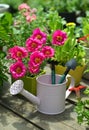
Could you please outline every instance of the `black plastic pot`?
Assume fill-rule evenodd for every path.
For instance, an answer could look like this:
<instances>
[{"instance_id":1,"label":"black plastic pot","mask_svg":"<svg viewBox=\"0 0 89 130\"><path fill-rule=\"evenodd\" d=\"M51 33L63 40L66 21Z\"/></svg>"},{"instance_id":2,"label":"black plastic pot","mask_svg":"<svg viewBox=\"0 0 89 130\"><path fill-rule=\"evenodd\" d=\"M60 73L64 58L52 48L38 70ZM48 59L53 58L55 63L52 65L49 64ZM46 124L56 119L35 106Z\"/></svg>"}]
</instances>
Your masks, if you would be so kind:
<instances>
[{"instance_id":1,"label":"black plastic pot","mask_svg":"<svg viewBox=\"0 0 89 130\"><path fill-rule=\"evenodd\" d=\"M74 12L60 12L59 14L63 19L64 17L66 21L69 22L75 22L76 24L76 13Z\"/></svg>"}]
</instances>

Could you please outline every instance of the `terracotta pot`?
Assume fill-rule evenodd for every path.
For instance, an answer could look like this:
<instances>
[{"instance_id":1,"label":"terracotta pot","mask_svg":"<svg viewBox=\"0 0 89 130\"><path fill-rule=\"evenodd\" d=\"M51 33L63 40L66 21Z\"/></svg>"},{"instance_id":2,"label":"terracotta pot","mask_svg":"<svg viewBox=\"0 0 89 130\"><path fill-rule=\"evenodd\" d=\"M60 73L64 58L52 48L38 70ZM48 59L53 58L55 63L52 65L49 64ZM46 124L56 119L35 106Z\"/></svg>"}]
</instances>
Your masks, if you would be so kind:
<instances>
[{"instance_id":1,"label":"terracotta pot","mask_svg":"<svg viewBox=\"0 0 89 130\"><path fill-rule=\"evenodd\" d=\"M74 77L75 81L75 86L79 85L80 82L85 68L85 66L77 66L75 70L70 70L69 74ZM65 72L66 68L66 67L60 65L56 65L55 68L55 70L56 74L60 74L61 75ZM70 81L69 80L69 82L70 82Z\"/></svg>"}]
</instances>

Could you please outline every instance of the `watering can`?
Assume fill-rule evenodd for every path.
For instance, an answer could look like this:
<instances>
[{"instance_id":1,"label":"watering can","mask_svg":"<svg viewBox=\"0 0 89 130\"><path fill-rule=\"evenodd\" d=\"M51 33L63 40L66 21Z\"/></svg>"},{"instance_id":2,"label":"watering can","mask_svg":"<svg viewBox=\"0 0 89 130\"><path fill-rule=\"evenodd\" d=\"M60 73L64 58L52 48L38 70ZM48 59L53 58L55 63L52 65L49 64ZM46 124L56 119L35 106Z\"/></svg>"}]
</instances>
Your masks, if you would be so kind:
<instances>
[{"instance_id":1,"label":"watering can","mask_svg":"<svg viewBox=\"0 0 89 130\"><path fill-rule=\"evenodd\" d=\"M19 93L25 97L34 104L38 105L37 106L37 110L42 113L50 115L53 115L61 113L65 110L65 99L69 96L71 92L68 90L66 90L66 88L67 78L69 77L71 78L71 82L70 83L69 88L74 87L75 82L73 77L69 75L66 76L66 78L63 83L59 84L58 83L59 79L63 76L61 75L57 75L59 74L54 75L56 76L56 84L51 84L51 75L49 74L43 74L45 75L38 76L36 80L37 80L37 96L36 96L32 94L26 90L24 88L24 84L22 80L18 80L13 83L10 88L10 93L13 95L19 94ZM30 88L30 85L29 86Z\"/></svg>"}]
</instances>

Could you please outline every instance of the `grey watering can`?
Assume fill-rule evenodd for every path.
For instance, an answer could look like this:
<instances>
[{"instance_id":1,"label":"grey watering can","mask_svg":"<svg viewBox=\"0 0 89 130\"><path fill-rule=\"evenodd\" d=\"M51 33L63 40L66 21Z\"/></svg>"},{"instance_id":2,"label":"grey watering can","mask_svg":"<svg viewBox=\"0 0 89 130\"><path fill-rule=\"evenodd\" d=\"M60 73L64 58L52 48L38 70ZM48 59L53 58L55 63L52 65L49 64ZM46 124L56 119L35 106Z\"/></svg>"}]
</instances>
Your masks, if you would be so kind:
<instances>
[{"instance_id":1,"label":"grey watering can","mask_svg":"<svg viewBox=\"0 0 89 130\"><path fill-rule=\"evenodd\" d=\"M75 82L73 77L72 77L69 75L67 75L65 81L63 82L64 83L58 84L58 82L62 75L57 75L56 73L56 84L51 84L51 75L49 74L45 74L40 76L37 78L37 96L34 95L30 93L26 90L24 88L24 84L22 80L18 80L13 83L10 88L10 93L13 95L19 94L20 93L21 94L34 104L38 105L37 106L37 110L42 113L52 115L58 114L64 111L65 109L65 99L69 96L71 92L68 90L66 90L66 85L68 76L69 77L71 77L71 82L69 86L69 88L74 87ZM30 88L30 83L29 86Z\"/></svg>"}]
</instances>

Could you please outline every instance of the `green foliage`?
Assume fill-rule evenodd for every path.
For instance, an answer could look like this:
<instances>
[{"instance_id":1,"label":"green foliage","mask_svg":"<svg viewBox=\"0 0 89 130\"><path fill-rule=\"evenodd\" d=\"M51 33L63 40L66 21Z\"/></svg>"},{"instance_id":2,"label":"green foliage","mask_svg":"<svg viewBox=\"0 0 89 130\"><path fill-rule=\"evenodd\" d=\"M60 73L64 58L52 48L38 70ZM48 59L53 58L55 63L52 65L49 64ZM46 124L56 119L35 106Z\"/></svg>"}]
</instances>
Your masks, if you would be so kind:
<instances>
[{"instance_id":1,"label":"green foliage","mask_svg":"<svg viewBox=\"0 0 89 130\"><path fill-rule=\"evenodd\" d=\"M85 124L89 125L89 99L84 99L86 100L78 100L77 104L75 108L75 112L77 113L77 119L79 124L85 123ZM84 95L85 93L89 98L89 88L88 88L84 91Z\"/></svg>"},{"instance_id":2,"label":"green foliage","mask_svg":"<svg viewBox=\"0 0 89 130\"><path fill-rule=\"evenodd\" d=\"M35 0L33 1L31 0L26 1L28 2L28 4L34 7L40 8L38 7L42 6L46 12L47 10L52 9L59 11L57 12L67 12L65 11L70 12L75 12L81 10L79 11L84 11L89 10L89 1L87 0L44 0L46 1L39 0Z\"/></svg>"},{"instance_id":3,"label":"green foliage","mask_svg":"<svg viewBox=\"0 0 89 130\"><path fill-rule=\"evenodd\" d=\"M13 46L15 45L24 46L25 42L28 37L30 37L30 36L35 28L39 28L43 31L47 33L49 38L47 39L50 40L51 35L53 32L54 31L57 29L63 29L63 28L66 23L66 21L62 18L59 16L57 11L50 10L46 12L43 11L43 8L39 8L36 13L36 18L37 16L36 20L33 21L29 23L28 24L25 18L21 13L22 12L18 11L17 15L11 19L14 25L14 21L15 21L20 24L15 25L17 26L11 25L13 24L8 25L8 32L6 32L6 35L4 30L1 41L3 44L3 40L8 44L8 46L7 44L8 48ZM6 36L4 39L3 37L4 33L5 35Z\"/></svg>"},{"instance_id":4,"label":"green foliage","mask_svg":"<svg viewBox=\"0 0 89 130\"><path fill-rule=\"evenodd\" d=\"M10 34L12 34L11 26L12 24L12 15L9 13L4 13L0 15L0 46L5 46L6 44L6 46L10 45L10 41L11 37L10 39Z\"/></svg>"},{"instance_id":5,"label":"green foliage","mask_svg":"<svg viewBox=\"0 0 89 130\"><path fill-rule=\"evenodd\" d=\"M87 17L83 17L82 20L81 26L83 34L84 37L85 35L89 34L89 16L85 16Z\"/></svg>"},{"instance_id":6,"label":"green foliage","mask_svg":"<svg viewBox=\"0 0 89 130\"><path fill-rule=\"evenodd\" d=\"M8 78L6 74L7 70L6 60L5 59L6 53L2 51L0 51L0 86L3 85L3 81L5 80L6 82L8 79Z\"/></svg>"},{"instance_id":7,"label":"green foliage","mask_svg":"<svg viewBox=\"0 0 89 130\"><path fill-rule=\"evenodd\" d=\"M35 1L31 0L0 0L0 3L4 3L8 4L14 8L12 9L16 9L17 10L19 4L23 3L24 2L28 3L31 7L36 7L38 9L41 7L45 8L44 9L44 11L46 11L50 9L53 9L58 11L59 12L67 12L65 11L70 12L76 11L74 12L81 10L79 11L84 11L89 10L89 0L43 0L45 1L41 0L33 0Z\"/></svg>"},{"instance_id":8,"label":"green foliage","mask_svg":"<svg viewBox=\"0 0 89 130\"><path fill-rule=\"evenodd\" d=\"M72 58L76 58L78 65L84 65L85 63L84 58L85 60L85 51L83 47L82 45L81 47L81 45L77 43L76 32L76 28L77 28L75 24L76 23L68 23L71 25L66 26L67 22L66 23L65 19L60 16L59 16L58 12L51 9L45 12L44 13L43 8L39 8L39 10L37 12L37 20L35 20L35 21L31 23L31 28L32 30L36 28L36 27L40 27L41 29L42 30L46 32L48 36L47 42L50 43L51 43L51 40L52 34L54 31L59 29L62 30L67 33L68 38L64 45L63 46L55 47L55 55L56 53L55 58L55 60L59 62L59 64L63 65L69 60Z\"/></svg>"},{"instance_id":9,"label":"green foliage","mask_svg":"<svg viewBox=\"0 0 89 130\"><path fill-rule=\"evenodd\" d=\"M85 51L83 47L82 45L81 47L81 45L77 43L77 41L75 33L76 25L73 23L68 23L71 24L65 27L67 28L64 28L64 30L67 34L67 38L68 36L67 40L63 46L60 46L55 48L56 51L55 54L56 52L55 57L58 62L59 60L60 65L65 65L66 62L73 58L75 58L77 62L77 65L84 65L85 63L84 58L85 60Z\"/></svg>"},{"instance_id":10,"label":"green foliage","mask_svg":"<svg viewBox=\"0 0 89 130\"><path fill-rule=\"evenodd\" d=\"M55 45L55 61L58 61L60 65L65 65L66 62L73 58L76 58L78 65L84 65L85 63L84 59L85 57L85 51L83 47L79 44L77 42L75 33L76 27L75 23L70 23L70 25L66 26L66 21L60 16L59 16L57 11L49 10L46 12L43 11L41 7L39 12L39 9L37 15L37 20L35 20L35 21L31 23L31 28L32 30L38 27L42 28L40 29L47 33L48 37L47 42L50 43L51 43L51 39L52 35L53 32L59 29L62 30L67 33L67 38L68 36L67 40L63 46L58 46L56 47Z\"/></svg>"},{"instance_id":11,"label":"green foliage","mask_svg":"<svg viewBox=\"0 0 89 130\"><path fill-rule=\"evenodd\" d=\"M10 13L2 13L4 14L0 14L0 47L4 48L3 47L3 46L7 46L7 48L9 44L10 46L10 38L9 33L11 33L11 29L10 29L12 22L12 17ZM6 82L8 79L8 78L6 74L7 70L7 63L5 58L6 54L6 53L1 50L0 51L0 86L3 85L3 81L5 80Z\"/></svg>"}]
</instances>

